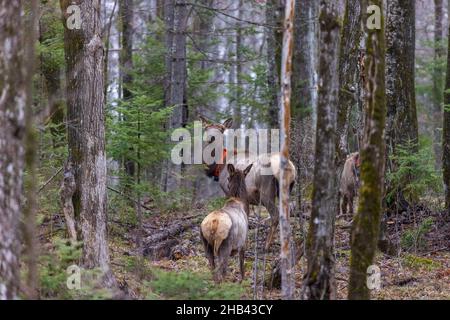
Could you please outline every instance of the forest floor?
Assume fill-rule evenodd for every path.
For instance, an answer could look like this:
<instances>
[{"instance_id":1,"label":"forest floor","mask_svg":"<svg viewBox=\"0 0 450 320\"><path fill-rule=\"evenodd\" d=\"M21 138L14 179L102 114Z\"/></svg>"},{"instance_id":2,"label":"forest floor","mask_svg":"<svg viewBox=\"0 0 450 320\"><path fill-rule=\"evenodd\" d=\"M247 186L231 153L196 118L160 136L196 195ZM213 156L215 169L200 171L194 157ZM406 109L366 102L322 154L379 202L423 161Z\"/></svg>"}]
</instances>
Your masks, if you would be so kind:
<instances>
[{"instance_id":1,"label":"forest floor","mask_svg":"<svg viewBox=\"0 0 450 320\"><path fill-rule=\"evenodd\" d=\"M202 295L190 291L193 283L203 280L204 291L213 291L216 285L212 282L199 233L199 226L203 218L212 209L207 204L185 211L153 214L145 219L143 226L146 234L144 238L144 253L146 257L141 268L140 277L136 275L136 262L132 262L135 255L136 229L126 225L114 224L110 231L110 235L114 240L111 245L112 266L118 280L132 298L171 299L221 297L237 297L233 295ZM416 212L412 212L387 220L388 237L397 244L398 249L395 255L391 256L378 251L374 263L381 269L381 288L371 293L373 299L450 299L450 223L443 221L443 214L419 208ZM246 279L242 284L238 284L237 257L230 260L226 283L241 289L238 294L241 299L280 299L280 290L263 288L262 271L264 263L263 247L270 220L263 208L260 213L259 224L254 211L249 218L250 227L246 257ZM335 247L337 291L337 299L346 299L349 273L350 244L349 239L351 218L338 218L336 222ZM277 257L279 246L276 242L265 257L266 265L265 280L270 277L272 263ZM300 288L306 268L306 261L303 255L296 265L296 285ZM302 224L298 218L294 227L294 234L300 235L300 223L306 231L309 217L304 214ZM163 272L169 272L175 278L164 278L171 283L152 285ZM255 252L258 259L258 279L257 296L255 296L254 284ZM255 251L255 231L258 230L258 250ZM148 242L155 234L159 238L157 243ZM298 297L301 290L297 289ZM408 249L403 248L409 245Z\"/></svg>"}]
</instances>

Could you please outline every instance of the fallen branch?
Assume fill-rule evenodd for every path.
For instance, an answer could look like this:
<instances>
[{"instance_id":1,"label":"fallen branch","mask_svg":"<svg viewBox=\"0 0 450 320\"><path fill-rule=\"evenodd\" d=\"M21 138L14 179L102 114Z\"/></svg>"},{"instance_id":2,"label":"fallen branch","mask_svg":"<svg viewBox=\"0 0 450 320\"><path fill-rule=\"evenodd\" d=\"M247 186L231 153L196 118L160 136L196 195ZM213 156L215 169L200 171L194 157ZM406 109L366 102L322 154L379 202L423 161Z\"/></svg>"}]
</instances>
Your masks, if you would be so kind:
<instances>
[{"instance_id":1,"label":"fallen branch","mask_svg":"<svg viewBox=\"0 0 450 320\"><path fill-rule=\"evenodd\" d=\"M39 188L37 192L38 194L53 180L63 169L63 167L62 167L54 174Z\"/></svg>"},{"instance_id":2,"label":"fallen branch","mask_svg":"<svg viewBox=\"0 0 450 320\"><path fill-rule=\"evenodd\" d=\"M143 208L147 210L151 211L152 209L141 203L136 200L128 195L127 195L120 191L109 186L107 188L112 191L132 201L136 204L140 205Z\"/></svg>"}]
</instances>

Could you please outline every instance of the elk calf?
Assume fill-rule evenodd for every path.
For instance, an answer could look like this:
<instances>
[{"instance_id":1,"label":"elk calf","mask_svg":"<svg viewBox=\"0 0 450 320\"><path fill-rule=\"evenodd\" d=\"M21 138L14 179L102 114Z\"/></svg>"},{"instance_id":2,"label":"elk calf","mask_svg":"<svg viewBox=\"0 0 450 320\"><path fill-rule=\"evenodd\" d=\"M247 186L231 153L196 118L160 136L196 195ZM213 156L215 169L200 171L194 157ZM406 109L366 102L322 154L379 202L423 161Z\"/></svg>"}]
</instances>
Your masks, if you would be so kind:
<instances>
[{"instance_id":1,"label":"elk calf","mask_svg":"<svg viewBox=\"0 0 450 320\"><path fill-rule=\"evenodd\" d=\"M345 215L347 212L347 206L350 214L353 214L353 203L358 191L359 185L359 173L360 161L359 154L360 153L356 152L349 155L346 160L343 170L340 183L340 192L342 200L341 207L341 213Z\"/></svg>"},{"instance_id":2,"label":"elk calf","mask_svg":"<svg viewBox=\"0 0 450 320\"><path fill-rule=\"evenodd\" d=\"M231 198L227 200L223 208L209 213L201 223L200 234L202 239L209 264L216 282L220 282L225 276L228 263L228 258L234 254L239 253L239 258L241 277L241 282L244 277L244 255L247 237L248 225L249 204L245 181L245 177L249 172L252 166L252 163L243 171L236 169L232 164L228 164L227 169L229 174L228 183ZM217 258L217 270L216 265L215 258Z\"/></svg>"}]
</instances>

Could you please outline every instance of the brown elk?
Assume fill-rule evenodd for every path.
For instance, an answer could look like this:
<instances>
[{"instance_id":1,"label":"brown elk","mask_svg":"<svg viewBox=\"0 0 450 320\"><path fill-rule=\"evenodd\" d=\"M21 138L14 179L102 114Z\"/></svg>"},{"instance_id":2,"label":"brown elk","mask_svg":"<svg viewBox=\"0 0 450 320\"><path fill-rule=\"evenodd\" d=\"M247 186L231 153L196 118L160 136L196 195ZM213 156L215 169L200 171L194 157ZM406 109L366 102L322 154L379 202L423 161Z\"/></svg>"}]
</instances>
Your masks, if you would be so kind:
<instances>
[{"instance_id":1,"label":"brown elk","mask_svg":"<svg viewBox=\"0 0 450 320\"><path fill-rule=\"evenodd\" d=\"M276 204L276 199L279 193L280 167L281 166L280 153L276 153L256 155L245 153L245 156L237 156L234 165L239 169L245 169L251 162L253 166L246 178L246 184L249 202L251 205L263 205L269 212L271 219L271 227L268 236L266 240L265 249L268 250L274 238L279 222L279 213ZM222 157L223 163L215 163L207 165L206 174L211 177L212 176L219 181L220 186L226 195L230 196L229 190L227 184L229 174L227 170L223 170L226 162L225 149ZM219 123L212 123L203 117L199 117L202 121L204 129L208 137L211 137L223 134L228 129L232 127L233 119L227 119L223 124ZM292 162L288 160L286 171L287 177L291 190L294 184L296 176L296 169ZM270 169L271 174L262 174L263 170ZM210 140L206 143L211 143L214 141Z\"/></svg>"},{"instance_id":2,"label":"brown elk","mask_svg":"<svg viewBox=\"0 0 450 320\"><path fill-rule=\"evenodd\" d=\"M249 205L245 179L252 167L252 163L243 171L237 169L231 164L227 164L227 170L229 174L228 185L230 197L221 209L209 213L201 223L200 234L204 245L206 256L213 274L215 281L219 282L225 277L228 264L229 257L239 253L239 260L241 276L241 282L244 278L245 273L244 266L244 257L248 228L248 223ZM217 270L216 267L215 258L217 258Z\"/></svg>"},{"instance_id":3,"label":"brown elk","mask_svg":"<svg viewBox=\"0 0 450 320\"><path fill-rule=\"evenodd\" d=\"M344 165L343 171L341 176L340 187L340 193L342 198L341 207L341 212L343 215L347 214L347 206L350 214L353 214L353 207L354 199L357 194L359 186L359 178L360 158L358 152L354 152L348 156Z\"/></svg>"}]
</instances>

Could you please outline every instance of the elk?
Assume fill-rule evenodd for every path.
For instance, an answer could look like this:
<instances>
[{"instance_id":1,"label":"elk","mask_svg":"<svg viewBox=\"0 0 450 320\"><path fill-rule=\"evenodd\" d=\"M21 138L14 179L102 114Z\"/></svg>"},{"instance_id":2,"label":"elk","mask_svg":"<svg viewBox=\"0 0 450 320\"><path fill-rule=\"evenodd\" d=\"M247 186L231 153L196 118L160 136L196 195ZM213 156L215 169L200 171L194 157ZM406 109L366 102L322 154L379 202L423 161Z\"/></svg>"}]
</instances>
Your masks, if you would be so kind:
<instances>
[{"instance_id":1,"label":"elk","mask_svg":"<svg viewBox=\"0 0 450 320\"><path fill-rule=\"evenodd\" d=\"M239 260L241 277L240 282L244 279L245 272L244 267L244 257L248 228L248 223L249 205L245 179L254 164L250 164L244 171L234 168L233 164L227 164L227 170L229 175L228 180L228 185L230 197L222 208L208 214L201 223L200 231L200 235L204 245L206 255L214 278L216 282L220 282L225 277L228 264L229 257L239 253ZM217 270L216 267L215 258L217 258Z\"/></svg>"},{"instance_id":2,"label":"elk","mask_svg":"<svg viewBox=\"0 0 450 320\"><path fill-rule=\"evenodd\" d=\"M266 252L272 244L279 222L279 213L276 204L276 199L279 194L279 184L281 169L281 160L280 153L276 153L256 155L245 153L245 156L237 156L237 161L233 164L239 169L245 169L250 163L254 165L246 178L246 186L250 205L263 205L269 212L271 219L271 227L266 241L265 248ZM221 188L224 192L226 196L231 196L227 184L229 174L228 170L224 170L226 163L226 149L224 149L222 158L224 163L213 163L207 165L206 174L218 181ZM227 129L231 128L233 121L231 118L222 123L214 123L200 116L207 137L213 137L224 133ZM290 187L291 191L296 177L296 169L292 162L288 161L286 168L287 177ZM262 169L268 169L273 174L262 174ZM207 144L212 143L214 140L208 140Z\"/></svg>"},{"instance_id":3,"label":"elk","mask_svg":"<svg viewBox=\"0 0 450 320\"><path fill-rule=\"evenodd\" d=\"M341 177L340 185L340 189L339 191L342 197L341 210L341 214L346 215L347 213L347 206L350 214L353 214L353 207L354 199L357 194L359 186L359 171L360 163L359 152L354 152L348 156L345 162L343 170Z\"/></svg>"}]
</instances>

